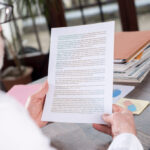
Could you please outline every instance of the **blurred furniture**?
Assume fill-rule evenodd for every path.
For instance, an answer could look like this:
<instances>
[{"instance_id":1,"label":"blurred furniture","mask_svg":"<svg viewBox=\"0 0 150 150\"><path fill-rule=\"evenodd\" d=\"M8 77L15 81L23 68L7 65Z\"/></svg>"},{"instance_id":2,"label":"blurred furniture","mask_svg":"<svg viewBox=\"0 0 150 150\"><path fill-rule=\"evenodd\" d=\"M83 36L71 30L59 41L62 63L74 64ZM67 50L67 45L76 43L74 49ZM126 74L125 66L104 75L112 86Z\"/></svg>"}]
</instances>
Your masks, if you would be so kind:
<instances>
[{"instance_id":1,"label":"blurred furniture","mask_svg":"<svg viewBox=\"0 0 150 150\"><path fill-rule=\"evenodd\" d=\"M60 123L51 123L53 124L49 124L43 128L42 129L43 133L50 138L51 138L52 144L54 146L59 150L107 150L108 147L112 140L110 136L104 134L97 131L93 129L91 124L80 124ZM149 150L150 148L150 121L149 117L150 109L150 105L141 115L137 116L135 116L135 120L138 136L141 142L144 147L144 150ZM133 98L138 99L149 100L150 102L150 91L149 93L150 85L150 74L149 74L146 80L141 84L136 87L135 90L130 93L127 97L128 98ZM33 83L41 83L45 81L46 77L44 78L39 80Z\"/></svg>"},{"instance_id":2,"label":"blurred furniture","mask_svg":"<svg viewBox=\"0 0 150 150\"><path fill-rule=\"evenodd\" d=\"M45 10L47 10L46 14L47 14L46 16L48 24L49 30L53 27L62 27L66 26L66 22L64 14L64 9L63 5L62 0L56 0L58 1L50 0L45 0Z\"/></svg>"},{"instance_id":3,"label":"blurred furniture","mask_svg":"<svg viewBox=\"0 0 150 150\"><path fill-rule=\"evenodd\" d=\"M29 55L25 57L20 58L20 60L23 64L23 65L27 66L31 66L33 69L32 77L32 81L34 81L47 75L48 71L48 67L49 53L47 54L41 54L40 51L37 55L37 53L34 55ZM7 68L9 66L15 66L14 62L11 58L11 60L6 57L5 57L4 61L4 65L3 69Z\"/></svg>"},{"instance_id":4,"label":"blurred furniture","mask_svg":"<svg viewBox=\"0 0 150 150\"><path fill-rule=\"evenodd\" d=\"M118 4L119 8L120 17L122 25L122 30L125 31L134 31L138 30L138 25L136 11L135 5L135 1L133 0L97 0L93 1L81 0L77 0L75 4L73 1L74 0L69 0L72 2L72 6L64 6L65 11L80 10L81 14L82 23L85 24L87 24L87 20L85 14L84 15L84 10L87 8L91 8L97 6L99 7L99 13L100 21L102 22L106 20L106 18L104 16L103 6L111 4L116 3Z\"/></svg>"},{"instance_id":5,"label":"blurred furniture","mask_svg":"<svg viewBox=\"0 0 150 150\"><path fill-rule=\"evenodd\" d=\"M68 7L64 5L64 7L65 11L80 10L81 14L82 23L85 24L87 24L87 21L84 13L84 9L89 8L91 8L97 6L99 7L99 13L100 21L102 22L106 21L105 20L103 9L103 6L108 4L115 3L116 3L116 0L97 0L91 1L83 0L79 0L73 1L75 0L69 0L72 2L72 6L70 6Z\"/></svg>"},{"instance_id":6,"label":"blurred furniture","mask_svg":"<svg viewBox=\"0 0 150 150\"><path fill-rule=\"evenodd\" d=\"M118 0L119 9L120 11L120 15L122 26L123 31L134 31L138 30L138 25L136 11L135 4L134 0Z\"/></svg>"}]
</instances>

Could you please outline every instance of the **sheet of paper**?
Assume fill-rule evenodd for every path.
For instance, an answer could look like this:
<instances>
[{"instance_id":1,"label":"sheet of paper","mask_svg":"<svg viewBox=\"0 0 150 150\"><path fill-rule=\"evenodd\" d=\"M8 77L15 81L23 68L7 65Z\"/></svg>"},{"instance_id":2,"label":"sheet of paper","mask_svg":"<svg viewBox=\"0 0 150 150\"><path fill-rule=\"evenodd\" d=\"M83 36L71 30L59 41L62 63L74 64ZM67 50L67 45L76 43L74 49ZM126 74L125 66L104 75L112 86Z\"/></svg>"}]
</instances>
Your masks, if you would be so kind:
<instances>
[{"instance_id":1,"label":"sheet of paper","mask_svg":"<svg viewBox=\"0 0 150 150\"><path fill-rule=\"evenodd\" d=\"M20 103L24 106L28 98L39 90L41 90L39 89L43 86L39 84L33 84L31 85L17 85L12 87L7 93L9 95L13 97Z\"/></svg>"},{"instance_id":2,"label":"sheet of paper","mask_svg":"<svg viewBox=\"0 0 150 150\"><path fill-rule=\"evenodd\" d=\"M150 103L149 101L143 100L131 99L124 98L120 99L117 103L119 105L126 108L134 114L138 115L142 113Z\"/></svg>"},{"instance_id":3,"label":"sheet of paper","mask_svg":"<svg viewBox=\"0 0 150 150\"><path fill-rule=\"evenodd\" d=\"M120 85L113 85L113 102L114 104L120 99L124 97L130 93L130 92L134 90L135 87L134 86Z\"/></svg>"},{"instance_id":4,"label":"sheet of paper","mask_svg":"<svg viewBox=\"0 0 150 150\"><path fill-rule=\"evenodd\" d=\"M42 118L43 121L65 122L80 123L103 123L100 115L104 113L112 113L112 109L113 71L114 31L114 22L108 22L106 23L101 23L89 25L76 26L72 27L52 29L51 36L50 59L49 64L48 81L50 88L47 95L43 113Z\"/></svg>"}]
</instances>

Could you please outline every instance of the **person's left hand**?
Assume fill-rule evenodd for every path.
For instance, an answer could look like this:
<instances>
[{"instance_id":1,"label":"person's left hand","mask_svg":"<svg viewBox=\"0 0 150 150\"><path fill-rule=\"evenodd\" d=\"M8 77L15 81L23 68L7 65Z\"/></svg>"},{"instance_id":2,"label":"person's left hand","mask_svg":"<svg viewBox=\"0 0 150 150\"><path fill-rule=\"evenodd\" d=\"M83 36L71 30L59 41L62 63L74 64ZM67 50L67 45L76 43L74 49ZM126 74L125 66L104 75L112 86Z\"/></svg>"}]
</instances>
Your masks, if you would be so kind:
<instances>
[{"instance_id":1,"label":"person's left hand","mask_svg":"<svg viewBox=\"0 0 150 150\"><path fill-rule=\"evenodd\" d=\"M31 117L40 128L46 125L48 122L41 121L42 111L43 113L43 108L45 100L46 94L48 90L48 82L46 81L43 85L41 89L36 93L34 94L30 97L29 98L26 104L26 107Z\"/></svg>"}]
</instances>

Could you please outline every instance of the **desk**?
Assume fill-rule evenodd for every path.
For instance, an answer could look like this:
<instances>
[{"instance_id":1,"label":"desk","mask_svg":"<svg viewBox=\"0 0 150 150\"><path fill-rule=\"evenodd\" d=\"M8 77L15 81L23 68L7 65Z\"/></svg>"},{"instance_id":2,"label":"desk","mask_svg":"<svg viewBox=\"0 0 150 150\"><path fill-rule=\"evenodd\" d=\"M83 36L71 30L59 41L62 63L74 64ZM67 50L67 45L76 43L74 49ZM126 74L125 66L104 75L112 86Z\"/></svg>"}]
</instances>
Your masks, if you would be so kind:
<instances>
[{"instance_id":1,"label":"desk","mask_svg":"<svg viewBox=\"0 0 150 150\"><path fill-rule=\"evenodd\" d=\"M52 144L53 145L59 150L106 150L111 142L111 137L97 131L92 128L91 124L76 124L56 123L52 123L54 124L49 124L43 128L42 129L43 133L50 138L51 138ZM135 116L135 120L136 126L137 127L138 137L142 143L144 147L144 150L149 150L150 148L150 107L149 107L139 116ZM133 92L132 92L126 97L130 98L133 98L149 100L150 102L150 74L149 74L146 79L146 80L141 83L143 84L138 85ZM47 79L45 78L44 78L40 80L35 83L40 83Z\"/></svg>"}]
</instances>

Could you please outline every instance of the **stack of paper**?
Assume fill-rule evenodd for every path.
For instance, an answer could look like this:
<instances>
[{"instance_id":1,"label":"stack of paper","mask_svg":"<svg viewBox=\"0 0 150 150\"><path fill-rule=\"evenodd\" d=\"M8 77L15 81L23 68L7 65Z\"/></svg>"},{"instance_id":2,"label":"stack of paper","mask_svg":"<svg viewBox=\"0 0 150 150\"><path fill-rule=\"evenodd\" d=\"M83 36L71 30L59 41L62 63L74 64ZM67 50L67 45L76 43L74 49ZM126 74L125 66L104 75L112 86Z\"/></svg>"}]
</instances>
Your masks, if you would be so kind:
<instances>
[{"instance_id":1,"label":"stack of paper","mask_svg":"<svg viewBox=\"0 0 150 150\"><path fill-rule=\"evenodd\" d=\"M116 33L115 42L115 48L114 75L114 82L122 82L135 83L139 83L143 81L143 80L150 70L150 31L142 31L138 32L124 32Z\"/></svg>"}]
</instances>

